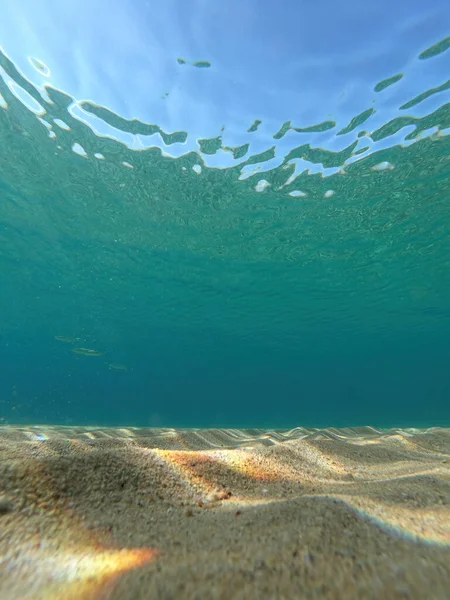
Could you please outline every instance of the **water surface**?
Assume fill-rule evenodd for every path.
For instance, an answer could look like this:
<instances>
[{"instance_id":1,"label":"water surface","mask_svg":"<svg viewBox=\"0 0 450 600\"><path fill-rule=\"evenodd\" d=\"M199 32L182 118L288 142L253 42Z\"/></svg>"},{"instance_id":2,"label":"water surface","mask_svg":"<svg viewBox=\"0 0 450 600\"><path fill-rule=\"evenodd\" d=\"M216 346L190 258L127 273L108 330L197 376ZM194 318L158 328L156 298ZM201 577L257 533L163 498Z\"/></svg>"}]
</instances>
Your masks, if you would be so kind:
<instances>
[{"instance_id":1,"label":"water surface","mask_svg":"<svg viewBox=\"0 0 450 600\"><path fill-rule=\"evenodd\" d=\"M266 427L375 425L379 427L445 425L450 423L448 350L450 339L450 116L448 68L450 8L444 3L401 2L393 8L382 2L327 4L327 11L287 2L284 11L268 5L230 3L222 8L171 1L163 8L152 2L123 14L118 1L88 12L86 2L53 10L53 27L25 1L20 10L10 3L0 26L0 240L0 418L6 423Z\"/></svg>"}]
</instances>

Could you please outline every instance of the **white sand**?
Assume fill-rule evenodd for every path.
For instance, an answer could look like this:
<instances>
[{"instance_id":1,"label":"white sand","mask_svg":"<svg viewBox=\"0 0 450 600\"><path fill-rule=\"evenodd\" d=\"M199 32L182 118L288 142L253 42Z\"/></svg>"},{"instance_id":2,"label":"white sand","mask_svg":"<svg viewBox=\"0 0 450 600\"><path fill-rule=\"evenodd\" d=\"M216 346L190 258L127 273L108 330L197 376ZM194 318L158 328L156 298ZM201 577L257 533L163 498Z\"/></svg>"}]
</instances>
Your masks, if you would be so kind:
<instances>
[{"instance_id":1,"label":"white sand","mask_svg":"<svg viewBox=\"0 0 450 600\"><path fill-rule=\"evenodd\" d=\"M350 599L408 598L427 599L450 599L450 429L376 431L372 428L314 430L296 429L291 432L223 430L113 429L3 426L0 430L0 600L63 600L95 598L164 600L345 598Z\"/></svg>"}]
</instances>

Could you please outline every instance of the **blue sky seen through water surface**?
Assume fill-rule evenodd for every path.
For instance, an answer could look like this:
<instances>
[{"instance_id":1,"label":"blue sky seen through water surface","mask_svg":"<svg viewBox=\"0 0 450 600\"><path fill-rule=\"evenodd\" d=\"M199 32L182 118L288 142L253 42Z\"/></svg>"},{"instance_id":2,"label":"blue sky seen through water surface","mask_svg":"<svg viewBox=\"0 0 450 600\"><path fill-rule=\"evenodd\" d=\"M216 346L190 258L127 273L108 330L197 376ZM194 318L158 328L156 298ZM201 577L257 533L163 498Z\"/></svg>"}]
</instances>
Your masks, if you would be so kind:
<instances>
[{"instance_id":1,"label":"blue sky seen through water surface","mask_svg":"<svg viewBox=\"0 0 450 600\"><path fill-rule=\"evenodd\" d=\"M25 0L19 4L6 1L0 26L0 418L6 423L284 427L370 424L381 426L449 425L450 259L450 79L450 5L446 2L250 2L95 2L63 3Z\"/></svg>"}]
</instances>

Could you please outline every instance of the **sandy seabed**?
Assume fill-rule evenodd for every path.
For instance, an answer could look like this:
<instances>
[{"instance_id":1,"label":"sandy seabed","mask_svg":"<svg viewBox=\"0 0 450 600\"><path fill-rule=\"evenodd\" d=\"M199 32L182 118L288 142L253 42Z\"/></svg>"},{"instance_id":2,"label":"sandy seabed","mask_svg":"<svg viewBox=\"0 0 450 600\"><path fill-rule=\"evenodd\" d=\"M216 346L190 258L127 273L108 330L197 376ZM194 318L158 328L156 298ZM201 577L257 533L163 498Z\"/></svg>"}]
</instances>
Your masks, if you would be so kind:
<instances>
[{"instance_id":1,"label":"sandy seabed","mask_svg":"<svg viewBox=\"0 0 450 600\"><path fill-rule=\"evenodd\" d=\"M370 427L314 430L299 427L289 431L213 429L163 429L27 426L4 426L0 428L0 600L68 600L110 598L114 600L185 600L371 599L450 599L450 428L376 430Z\"/></svg>"}]
</instances>

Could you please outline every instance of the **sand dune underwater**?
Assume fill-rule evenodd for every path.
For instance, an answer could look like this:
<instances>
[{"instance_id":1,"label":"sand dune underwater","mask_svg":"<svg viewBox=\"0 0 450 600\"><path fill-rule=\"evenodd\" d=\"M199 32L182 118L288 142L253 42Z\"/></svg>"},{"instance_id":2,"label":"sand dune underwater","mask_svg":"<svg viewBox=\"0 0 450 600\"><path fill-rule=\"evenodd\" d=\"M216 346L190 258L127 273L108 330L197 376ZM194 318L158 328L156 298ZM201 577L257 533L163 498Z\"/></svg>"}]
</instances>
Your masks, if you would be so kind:
<instances>
[{"instance_id":1,"label":"sand dune underwater","mask_svg":"<svg viewBox=\"0 0 450 600\"><path fill-rule=\"evenodd\" d=\"M0 526L0 597L16 600L180 598L222 599L281 598L448 598L450 579L450 430L441 428L377 430L369 427L346 429L294 429L290 431L52 427L27 427L5 426L0 429Z\"/></svg>"}]
</instances>

